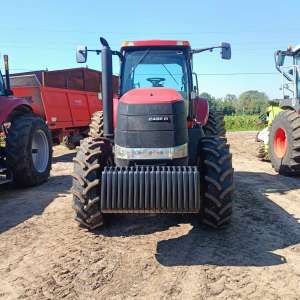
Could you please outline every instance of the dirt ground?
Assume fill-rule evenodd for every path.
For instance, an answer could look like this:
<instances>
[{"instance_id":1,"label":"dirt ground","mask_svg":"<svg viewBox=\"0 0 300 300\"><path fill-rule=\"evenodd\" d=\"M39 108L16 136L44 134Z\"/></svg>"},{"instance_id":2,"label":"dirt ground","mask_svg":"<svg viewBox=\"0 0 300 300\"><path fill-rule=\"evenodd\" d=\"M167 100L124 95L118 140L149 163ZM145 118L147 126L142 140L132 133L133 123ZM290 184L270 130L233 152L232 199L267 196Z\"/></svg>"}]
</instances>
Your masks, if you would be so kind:
<instances>
[{"instance_id":1,"label":"dirt ground","mask_svg":"<svg viewBox=\"0 0 300 300\"><path fill-rule=\"evenodd\" d=\"M230 133L228 137L233 155L236 187L234 215L231 226L218 232L198 223L197 217L187 216L115 216L110 218L108 226L91 233L79 227L72 217L71 198L70 191L73 153L60 146L56 147L52 175L49 182L39 187L23 190L0 190L0 299L127 299L131 298L144 299L300 299L300 178L288 178L277 175L272 169L269 163L259 162L255 157L254 132Z\"/></svg>"}]
</instances>

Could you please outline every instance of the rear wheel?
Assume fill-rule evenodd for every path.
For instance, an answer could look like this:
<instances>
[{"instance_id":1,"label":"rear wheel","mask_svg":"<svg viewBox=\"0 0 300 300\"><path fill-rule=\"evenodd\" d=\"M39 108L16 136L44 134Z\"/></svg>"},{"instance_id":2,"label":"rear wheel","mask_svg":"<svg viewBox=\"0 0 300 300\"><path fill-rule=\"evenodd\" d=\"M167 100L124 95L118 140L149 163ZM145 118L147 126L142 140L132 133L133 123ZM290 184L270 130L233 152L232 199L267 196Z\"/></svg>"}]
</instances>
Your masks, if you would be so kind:
<instances>
[{"instance_id":1,"label":"rear wheel","mask_svg":"<svg viewBox=\"0 0 300 300\"><path fill-rule=\"evenodd\" d=\"M44 120L38 117L26 115L24 116L17 116L12 121L8 133L6 148L5 150L6 154L8 168L12 172L14 183L19 186L24 187L37 185L42 183L48 179L50 173L52 158L52 145L51 134Z\"/></svg>"},{"instance_id":2,"label":"rear wheel","mask_svg":"<svg viewBox=\"0 0 300 300\"><path fill-rule=\"evenodd\" d=\"M215 228L219 228L230 222L232 211L232 196L234 189L233 178L232 157L229 151L229 147L224 140L218 137L206 137L200 140L200 144L199 163L202 175L201 181L202 199L202 214L203 222Z\"/></svg>"},{"instance_id":3,"label":"rear wheel","mask_svg":"<svg viewBox=\"0 0 300 300\"><path fill-rule=\"evenodd\" d=\"M270 131L269 148L269 155L273 166L276 171L283 175L289 175L300 174L300 118L298 114L294 111L281 111L275 118L272 123Z\"/></svg>"},{"instance_id":4,"label":"rear wheel","mask_svg":"<svg viewBox=\"0 0 300 300\"><path fill-rule=\"evenodd\" d=\"M113 165L113 161L112 146L108 141L104 141L98 138L94 138L88 137L82 141L81 145L74 160L73 187L72 186L73 200L73 207L75 211L75 219L83 226L89 229L95 229L103 224L103 216L100 210L101 174L105 166Z\"/></svg>"},{"instance_id":5,"label":"rear wheel","mask_svg":"<svg viewBox=\"0 0 300 300\"><path fill-rule=\"evenodd\" d=\"M216 136L225 137L226 133L225 125L224 116L223 112L219 111L215 111L211 110L209 113L209 115L207 123L203 128L204 132L206 136Z\"/></svg>"},{"instance_id":6,"label":"rear wheel","mask_svg":"<svg viewBox=\"0 0 300 300\"><path fill-rule=\"evenodd\" d=\"M103 111L96 111L92 116L90 125L89 136L96 138L103 137Z\"/></svg>"}]
</instances>

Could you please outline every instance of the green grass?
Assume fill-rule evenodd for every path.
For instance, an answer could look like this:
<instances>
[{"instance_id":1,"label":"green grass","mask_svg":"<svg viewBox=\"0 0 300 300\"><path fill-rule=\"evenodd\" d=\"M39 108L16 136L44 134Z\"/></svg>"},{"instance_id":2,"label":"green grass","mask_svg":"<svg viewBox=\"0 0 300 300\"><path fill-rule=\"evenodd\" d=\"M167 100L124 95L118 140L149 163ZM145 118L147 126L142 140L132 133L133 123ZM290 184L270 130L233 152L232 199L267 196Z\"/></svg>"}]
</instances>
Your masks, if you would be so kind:
<instances>
[{"instance_id":1,"label":"green grass","mask_svg":"<svg viewBox=\"0 0 300 300\"><path fill-rule=\"evenodd\" d=\"M259 115L236 115L232 116L225 116L225 126L227 131L247 131L260 130L265 127L263 126L265 125L258 125L257 123L259 119Z\"/></svg>"}]
</instances>

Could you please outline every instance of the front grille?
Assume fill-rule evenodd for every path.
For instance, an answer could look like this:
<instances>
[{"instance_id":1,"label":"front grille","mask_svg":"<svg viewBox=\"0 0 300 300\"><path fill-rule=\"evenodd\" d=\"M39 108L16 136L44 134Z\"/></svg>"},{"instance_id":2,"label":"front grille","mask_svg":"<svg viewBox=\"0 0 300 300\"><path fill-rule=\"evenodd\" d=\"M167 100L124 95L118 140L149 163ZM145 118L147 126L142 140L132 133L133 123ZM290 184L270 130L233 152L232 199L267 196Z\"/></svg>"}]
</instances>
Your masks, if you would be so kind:
<instances>
[{"instance_id":1,"label":"front grille","mask_svg":"<svg viewBox=\"0 0 300 300\"><path fill-rule=\"evenodd\" d=\"M102 173L101 192L101 202L100 207L102 212L159 212L163 213L182 212L199 212L200 208L200 174L197 167L185 166L136 166L134 167L106 167Z\"/></svg>"}]
</instances>

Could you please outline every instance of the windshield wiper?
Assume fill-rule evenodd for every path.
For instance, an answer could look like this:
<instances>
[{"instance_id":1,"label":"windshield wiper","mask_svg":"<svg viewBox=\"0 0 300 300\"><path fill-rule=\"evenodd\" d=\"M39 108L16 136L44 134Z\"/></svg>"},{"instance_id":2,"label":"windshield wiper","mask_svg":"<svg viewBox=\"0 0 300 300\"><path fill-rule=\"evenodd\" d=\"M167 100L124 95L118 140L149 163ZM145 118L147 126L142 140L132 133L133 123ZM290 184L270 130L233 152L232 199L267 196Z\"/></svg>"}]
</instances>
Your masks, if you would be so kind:
<instances>
[{"instance_id":1,"label":"windshield wiper","mask_svg":"<svg viewBox=\"0 0 300 300\"><path fill-rule=\"evenodd\" d=\"M175 78L164 64L161 65L166 69L166 70L175 82L178 86L179 84Z\"/></svg>"},{"instance_id":2,"label":"windshield wiper","mask_svg":"<svg viewBox=\"0 0 300 300\"><path fill-rule=\"evenodd\" d=\"M147 49L143 55L142 55L138 61L133 67L131 71L127 77L125 83L127 83L127 82L131 76L131 75L135 70L139 64L143 61L145 57L149 54L150 50L151 49Z\"/></svg>"}]
</instances>

